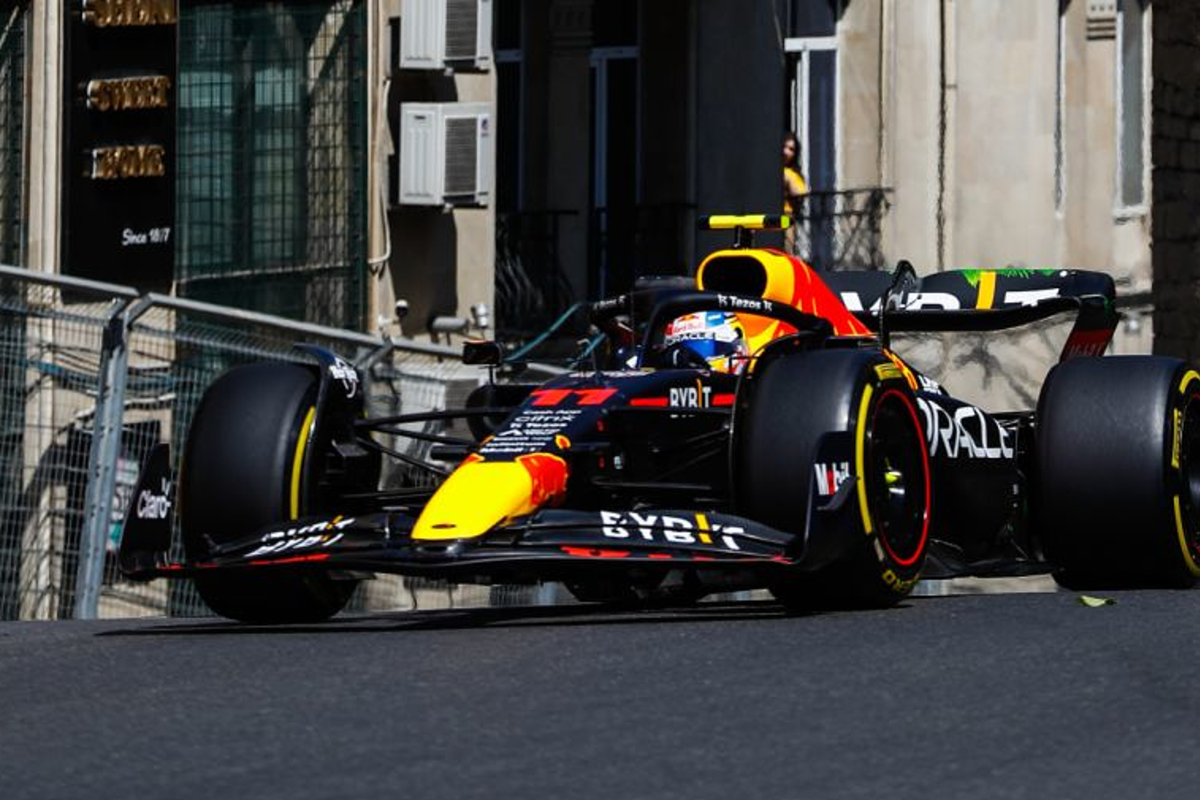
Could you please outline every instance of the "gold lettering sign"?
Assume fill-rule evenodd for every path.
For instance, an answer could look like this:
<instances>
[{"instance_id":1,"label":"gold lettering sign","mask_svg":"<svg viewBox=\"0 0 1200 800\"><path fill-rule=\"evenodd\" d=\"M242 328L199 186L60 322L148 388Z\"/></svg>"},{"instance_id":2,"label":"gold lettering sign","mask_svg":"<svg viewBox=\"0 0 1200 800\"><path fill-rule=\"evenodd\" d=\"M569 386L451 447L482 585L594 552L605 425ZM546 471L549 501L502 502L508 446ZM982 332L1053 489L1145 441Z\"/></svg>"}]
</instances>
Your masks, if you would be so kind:
<instances>
[{"instance_id":1,"label":"gold lettering sign","mask_svg":"<svg viewBox=\"0 0 1200 800\"><path fill-rule=\"evenodd\" d=\"M177 0L82 0L82 19L85 24L101 27L165 25L177 23Z\"/></svg>"},{"instance_id":2,"label":"gold lettering sign","mask_svg":"<svg viewBox=\"0 0 1200 800\"><path fill-rule=\"evenodd\" d=\"M118 145L91 149L92 164L89 178L96 180L108 180L147 177L161 177L165 175L165 148L160 145Z\"/></svg>"},{"instance_id":3,"label":"gold lettering sign","mask_svg":"<svg viewBox=\"0 0 1200 800\"><path fill-rule=\"evenodd\" d=\"M166 108L169 103L170 79L164 76L149 76L118 79L98 79L89 81L86 88L87 107L100 111L116 111L145 109Z\"/></svg>"}]
</instances>

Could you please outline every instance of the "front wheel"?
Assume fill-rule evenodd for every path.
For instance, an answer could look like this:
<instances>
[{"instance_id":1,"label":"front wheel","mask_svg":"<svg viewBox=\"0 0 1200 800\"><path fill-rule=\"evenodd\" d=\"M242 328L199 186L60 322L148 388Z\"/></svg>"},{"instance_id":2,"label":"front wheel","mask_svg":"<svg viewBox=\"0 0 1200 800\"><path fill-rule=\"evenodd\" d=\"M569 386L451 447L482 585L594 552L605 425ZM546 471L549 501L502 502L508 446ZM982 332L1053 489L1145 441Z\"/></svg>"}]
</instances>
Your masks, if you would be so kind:
<instances>
[{"instance_id":1,"label":"front wheel","mask_svg":"<svg viewBox=\"0 0 1200 800\"><path fill-rule=\"evenodd\" d=\"M923 566L928 540L931 498L930 466L923 431L912 392L897 366L876 350L831 350L793 353L760 364L740 401L735 425L734 482L739 512L781 530L793 532L803 541L803 555L797 568L769 588L791 610L893 606L912 591ZM850 479L854 489L839 512L818 511Z\"/></svg>"},{"instance_id":2,"label":"front wheel","mask_svg":"<svg viewBox=\"0 0 1200 800\"><path fill-rule=\"evenodd\" d=\"M305 513L320 513L308 505L300 490L306 440L312 431L318 382L313 370L294 364L264 363L236 367L222 374L205 393L191 423L184 452L179 491L182 538L188 562L203 561L211 545L232 542L274 522L286 521ZM327 619L345 606L356 582L335 580L328 573L304 570L287 571L276 569L229 571L197 576L195 583L201 598L220 616L252 623L312 622Z\"/></svg>"}]
</instances>

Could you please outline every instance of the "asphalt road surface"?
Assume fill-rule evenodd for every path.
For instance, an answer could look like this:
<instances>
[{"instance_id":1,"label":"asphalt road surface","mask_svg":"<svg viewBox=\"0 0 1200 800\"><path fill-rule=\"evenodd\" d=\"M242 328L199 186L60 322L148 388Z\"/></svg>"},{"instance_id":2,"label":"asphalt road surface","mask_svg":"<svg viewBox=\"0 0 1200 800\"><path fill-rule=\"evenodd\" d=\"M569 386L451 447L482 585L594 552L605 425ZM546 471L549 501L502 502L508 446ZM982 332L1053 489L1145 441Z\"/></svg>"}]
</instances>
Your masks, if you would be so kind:
<instances>
[{"instance_id":1,"label":"asphalt road surface","mask_svg":"<svg viewBox=\"0 0 1200 800\"><path fill-rule=\"evenodd\" d=\"M1069 593L914 598L896 610L787 617L774 604L708 605L681 612L599 613L582 609L451 611L341 617L326 625L264 629L198 619L0 624L0 798L289 798L720 798L1195 798L1200 730L1200 592L1111 593L1116 604L1091 609Z\"/></svg>"}]
</instances>

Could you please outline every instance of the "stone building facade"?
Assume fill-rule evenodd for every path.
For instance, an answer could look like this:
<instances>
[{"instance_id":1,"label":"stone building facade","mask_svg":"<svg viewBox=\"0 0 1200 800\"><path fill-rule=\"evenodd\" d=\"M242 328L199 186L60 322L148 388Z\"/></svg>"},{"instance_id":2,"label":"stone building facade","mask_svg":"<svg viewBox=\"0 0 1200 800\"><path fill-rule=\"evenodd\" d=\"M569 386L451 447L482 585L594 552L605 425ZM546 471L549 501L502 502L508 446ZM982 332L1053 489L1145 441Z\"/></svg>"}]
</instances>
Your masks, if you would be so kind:
<instances>
[{"instance_id":1,"label":"stone building facade","mask_svg":"<svg viewBox=\"0 0 1200 800\"><path fill-rule=\"evenodd\" d=\"M1154 3L1152 153L1153 175L1153 248L1154 352L1182 357L1194 361L1200 358L1200 5L1184 2L1158 2Z\"/></svg>"}]
</instances>

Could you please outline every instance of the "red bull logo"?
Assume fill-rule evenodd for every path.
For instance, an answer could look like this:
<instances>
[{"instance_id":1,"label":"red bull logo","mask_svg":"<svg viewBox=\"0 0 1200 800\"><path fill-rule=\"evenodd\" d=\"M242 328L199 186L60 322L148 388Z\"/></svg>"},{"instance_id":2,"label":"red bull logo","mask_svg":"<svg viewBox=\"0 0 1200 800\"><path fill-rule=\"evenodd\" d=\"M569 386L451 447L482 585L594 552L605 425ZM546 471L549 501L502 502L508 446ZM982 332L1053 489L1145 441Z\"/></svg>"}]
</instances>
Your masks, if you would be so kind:
<instances>
[{"instance_id":1,"label":"red bull logo","mask_svg":"<svg viewBox=\"0 0 1200 800\"><path fill-rule=\"evenodd\" d=\"M529 504L532 508L540 507L565 493L568 474L566 462L560 457L546 453L536 453L518 456L516 460L528 473L531 481Z\"/></svg>"}]
</instances>

